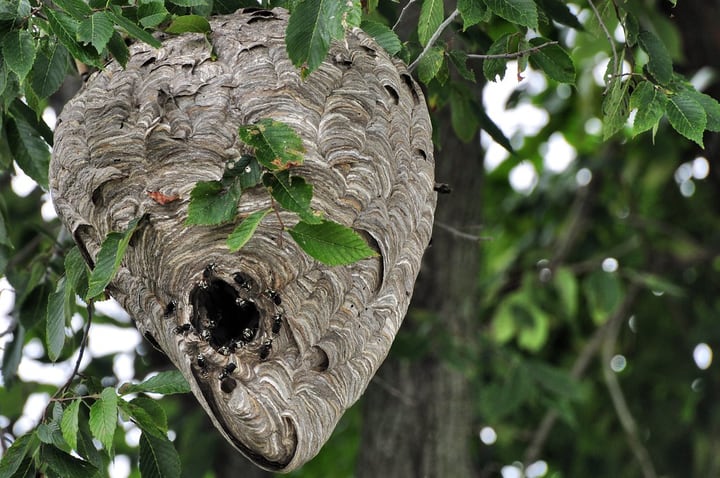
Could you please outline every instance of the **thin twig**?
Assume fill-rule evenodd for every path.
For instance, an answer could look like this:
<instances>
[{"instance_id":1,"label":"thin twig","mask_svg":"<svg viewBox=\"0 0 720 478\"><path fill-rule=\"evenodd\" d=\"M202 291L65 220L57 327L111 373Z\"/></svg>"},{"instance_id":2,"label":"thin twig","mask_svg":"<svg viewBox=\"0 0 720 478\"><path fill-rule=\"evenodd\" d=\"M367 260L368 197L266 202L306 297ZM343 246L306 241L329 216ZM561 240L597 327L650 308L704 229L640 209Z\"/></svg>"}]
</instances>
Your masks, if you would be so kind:
<instances>
[{"instance_id":1,"label":"thin twig","mask_svg":"<svg viewBox=\"0 0 720 478\"><path fill-rule=\"evenodd\" d=\"M438 228L442 229L448 232L452 235L458 238L465 239L475 242L478 242L482 240L490 240L493 238L487 237L479 236L467 233L447 224L437 221L436 220L435 224Z\"/></svg>"},{"instance_id":2,"label":"thin twig","mask_svg":"<svg viewBox=\"0 0 720 478\"><path fill-rule=\"evenodd\" d=\"M658 478L648 451L642 443L638 435L637 426L636 422L629 408L616 375L614 371L610 368L610 362L614 352L615 346L620 329L620 322L610 323L607 329L603 343L602 350L602 367L604 380L617 415L627 437L628 443L640 467L645 478Z\"/></svg>"},{"instance_id":3,"label":"thin twig","mask_svg":"<svg viewBox=\"0 0 720 478\"><path fill-rule=\"evenodd\" d=\"M619 65L619 59L615 44L611 35L609 31L603 21L599 11L592 0L587 0L597 19L600 26L605 34L608 41L612 49L613 57L613 74L616 75L619 73L618 69Z\"/></svg>"},{"instance_id":4,"label":"thin twig","mask_svg":"<svg viewBox=\"0 0 720 478\"><path fill-rule=\"evenodd\" d=\"M56 393L55 396L64 394L68 390L79 370L84 353L87 346L89 331L92 322L94 309L93 301L92 300L88 302L86 309L88 313L88 319L79 350L78 356L72 373L65 384L59 389L59 393Z\"/></svg>"},{"instance_id":5,"label":"thin twig","mask_svg":"<svg viewBox=\"0 0 720 478\"><path fill-rule=\"evenodd\" d=\"M466 58L473 59L480 59L484 60L491 59L513 59L522 57L526 55L534 53L542 49L552 45L556 45L560 42L556 41L550 41L540 45L524 50L519 51L511 53L497 54L468 54Z\"/></svg>"},{"instance_id":6,"label":"thin twig","mask_svg":"<svg viewBox=\"0 0 720 478\"><path fill-rule=\"evenodd\" d=\"M424 49L413 62L409 65L408 70L412 73L416 67L423 57L427 54L430 49L438 39L443 32L452 22L460 13L458 9L455 9L442 24L441 24L428 41Z\"/></svg>"},{"instance_id":7,"label":"thin twig","mask_svg":"<svg viewBox=\"0 0 720 478\"><path fill-rule=\"evenodd\" d=\"M409 0L407 4L403 8L397 20L393 26L392 29L394 32L395 30L403 18L405 14L408 9L416 0Z\"/></svg>"},{"instance_id":8,"label":"thin twig","mask_svg":"<svg viewBox=\"0 0 720 478\"><path fill-rule=\"evenodd\" d=\"M600 350L609 328L615 324L620 325L628 314L634 303L639 287L634 284L629 288L624 300L602 326L598 328L583 348L574 363L569 375L574 380L579 380L585 373L591 361ZM534 462L538 459L546 440L559 416L558 412L550 409L544 416L524 454L524 463L529 464Z\"/></svg>"}]
</instances>

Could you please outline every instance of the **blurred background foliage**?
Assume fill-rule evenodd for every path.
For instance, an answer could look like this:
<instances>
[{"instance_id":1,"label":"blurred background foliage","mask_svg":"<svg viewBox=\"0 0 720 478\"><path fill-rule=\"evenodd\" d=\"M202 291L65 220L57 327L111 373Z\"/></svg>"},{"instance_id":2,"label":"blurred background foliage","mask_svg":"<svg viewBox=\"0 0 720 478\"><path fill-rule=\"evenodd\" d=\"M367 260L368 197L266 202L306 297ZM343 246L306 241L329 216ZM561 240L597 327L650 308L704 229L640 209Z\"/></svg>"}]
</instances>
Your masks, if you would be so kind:
<instances>
[{"instance_id":1,"label":"blurred background foliage","mask_svg":"<svg viewBox=\"0 0 720 478\"><path fill-rule=\"evenodd\" d=\"M449 69L447 83L435 77L424 85L436 128L438 181L448 183L455 202L479 211L472 222L438 223L430 252L432 264L421 272L418 296L391 351L390 366L399 368L433 363L463 378L470 412L446 402L447 418L457 413L472 433L459 432L452 445L468 458L473 476L538 477L720 476L720 411L717 407L720 379L712 354L720 345L718 289L720 269L719 135L706 132L703 148L674 132L667 120L660 121L657 131L634 136L630 122L608 141L603 141L602 108L606 88L601 79L611 51L591 8L596 5L620 49L624 44L617 13L629 10L661 39L679 72L712 97L719 98L720 39L710 34L720 13L720 1L620 1L575 2L571 9L584 27L580 32L551 21L543 24L543 36L560 41L572 57L577 74L574 85L559 84L531 68L517 73L517 62L511 63L505 90L483 80L481 60L468 60L467 67L476 71L477 83L468 82L459 69ZM22 193L5 143L0 144L0 233L0 268L7 278L0 293L11 297L10 282L17 293L0 328L4 372L13 371L22 360L19 377L5 373L0 391L1 450L39 419L28 403L48 399L69 374L83 336L84 308L66 329L69 337L54 369L62 378L51 378L43 327L37 327L56 279L62 273L67 237L58 241L59 222L48 212L47 197L39 187ZM224 477L243 469L244 476L269 476L243 463L227 446L189 395L161 399L187 477ZM393 460L392 441L386 456L363 454L374 431L384 426L366 412L369 400L364 399L349 410L318 457L290 476L307 478L369 476L374 463ZM139 379L168 365L149 344L136 337L129 350L93 353L82 373L83 381L108 386L128 379L126 370ZM431 275L459 275L461 270L442 271L443 234L450 234L478 260L467 262L468 291L442 307L433 307L422 285ZM485 52L502 33L518 31L517 25L495 16L478 28L462 31L460 24L444 37L448 51ZM127 421L116 433L114 474L137 476L137 429ZM367 393L380 390L387 395L386 409L418 400L402 383L388 380L382 369ZM409 59L421 50L415 35L419 1L398 28ZM382 2L372 18L393 25L406 2ZM134 330L128 317L98 314L93 325ZM396 435L423 453L418 435L407 431ZM500 98L509 122L493 116L490 105ZM406 376L403 381L435 383L431 372ZM470 187L456 189L452 177L473 176ZM472 154L458 155L452 144L460 138ZM448 309L469 317L459 328ZM439 303L448 291L434 288ZM494 140L512 147L514 153L505 152ZM450 206L441 194L439 211ZM440 389L433 398L441 402L446 395ZM548 9L558 2L536 2ZM408 37L402 34L403 24L410 24Z\"/></svg>"}]
</instances>

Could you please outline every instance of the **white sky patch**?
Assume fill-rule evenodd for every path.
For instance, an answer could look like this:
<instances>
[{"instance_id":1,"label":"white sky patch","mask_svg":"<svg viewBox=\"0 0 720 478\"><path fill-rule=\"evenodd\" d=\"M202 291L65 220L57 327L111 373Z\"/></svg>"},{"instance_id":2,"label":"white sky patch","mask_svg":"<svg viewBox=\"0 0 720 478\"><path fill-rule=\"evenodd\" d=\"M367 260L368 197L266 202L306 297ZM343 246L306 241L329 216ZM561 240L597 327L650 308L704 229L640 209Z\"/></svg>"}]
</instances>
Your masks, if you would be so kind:
<instances>
[{"instance_id":1,"label":"white sky patch","mask_svg":"<svg viewBox=\"0 0 720 478\"><path fill-rule=\"evenodd\" d=\"M20 197L25 197L32 193L37 186L37 183L27 175L25 173L15 161L14 166L15 172L11 179L11 187L14 193Z\"/></svg>"},{"instance_id":2,"label":"white sky patch","mask_svg":"<svg viewBox=\"0 0 720 478\"><path fill-rule=\"evenodd\" d=\"M563 173L575 159L577 155L575 148L567 142L563 134L559 132L555 132L549 137L547 142L543 146L543 162L545 170L555 173Z\"/></svg>"},{"instance_id":3,"label":"white sky patch","mask_svg":"<svg viewBox=\"0 0 720 478\"><path fill-rule=\"evenodd\" d=\"M49 222L57 218L58 217L51 199L50 195L47 193L42 196L43 202L41 209L41 215L44 221Z\"/></svg>"},{"instance_id":4,"label":"white sky patch","mask_svg":"<svg viewBox=\"0 0 720 478\"><path fill-rule=\"evenodd\" d=\"M711 348L708 344L704 343L698 343L694 349L693 354L693 358L696 364L699 369L704 370L708 369L712 363L713 357L713 353Z\"/></svg>"},{"instance_id":5,"label":"white sky patch","mask_svg":"<svg viewBox=\"0 0 720 478\"><path fill-rule=\"evenodd\" d=\"M141 337L138 331L134 328L122 328L114 325L102 324L93 324L90 328L88 340L88 350L93 357L98 357L117 353L133 351L141 342Z\"/></svg>"},{"instance_id":6,"label":"white sky patch","mask_svg":"<svg viewBox=\"0 0 720 478\"><path fill-rule=\"evenodd\" d=\"M607 257L602 261L602 265L601 266L603 271L606 272L610 273L615 272L618 270L619 265L618 260L612 257Z\"/></svg>"},{"instance_id":7,"label":"white sky patch","mask_svg":"<svg viewBox=\"0 0 720 478\"><path fill-rule=\"evenodd\" d=\"M43 112L42 119L46 122L50 129L54 131L57 121L57 115L55 111L52 107L47 107Z\"/></svg>"},{"instance_id":8,"label":"white sky patch","mask_svg":"<svg viewBox=\"0 0 720 478\"><path fill-rule=\"evenodd\" d=\"M606 87L605 74L607 73L608 65L612 60L605 52L601 52L595 55L595 66L592 70L592 75L595 82L599 87ZM624 75L632 72L631 66L627 61L623 61L621 70ZM623 77L624 81L628 77Z\"/></svg>"},{"instance_id":9,"label":"white sky patch","mask_svg":"<svg viewBox=\"0 0 720 478\"><path fill-rule=\"evenodd\" d=\"M481 429L479 433L479 437L483 444L487 445L491 445L495 443L497 439L497 433L492 427L486 426Z\"/></svg>"},{"instance_id":10,"label":"white sky patch","mask_svg":"<svg viewBox=\"0 0 720 478\"><path fill-rule=\"evenodd\" d=\"M513 190L526 195L530 194L538 183L538 175L532 163L528 161L522 161L510 171L508 179Z\"/></svg>"},{"instance_id":11,"label":"white sky patch","mask_svg":"<svg viewBox=\"0 0 720 478\"><path fill-rule=\"evenodd\" d=\"M692 162L692 174L694 178L699 180L704 179L708 176L710 169L710 165L708 161L705 157L696 157Z\"/></svg>"}]
</instances>

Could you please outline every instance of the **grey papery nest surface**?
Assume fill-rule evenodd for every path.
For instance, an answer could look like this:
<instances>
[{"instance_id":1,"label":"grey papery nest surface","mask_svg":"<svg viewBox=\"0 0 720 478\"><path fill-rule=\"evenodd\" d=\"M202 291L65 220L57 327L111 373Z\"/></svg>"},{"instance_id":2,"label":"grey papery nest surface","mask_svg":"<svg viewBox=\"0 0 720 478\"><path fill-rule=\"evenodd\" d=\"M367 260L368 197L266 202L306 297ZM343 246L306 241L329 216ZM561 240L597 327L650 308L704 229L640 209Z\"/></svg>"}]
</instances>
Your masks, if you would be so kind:
<instances>
[{"instance_id":1,"label":"grey papery nest surface","mask_svg":"<svg viewBox=\"0 0 720 478\"><path fill-rule=\"evenodd\" d=\"M81 92L66 105L58 124L50 174L51 194L59 214L91 266L107 233L124 230L132 219L145 216L132 240L119 271L107 290L130 313L141 333L160 347L187 379L195 395L225 438L262 468L289 472L311 459L325 443L342 414L360 397L387 353L406 312L423 253L430 239L435 203L431 126L423 95L401 61L391 57L359 29L350 30L344 42L334 42L324 63L304 81L287 57L284 41L288 13L278 10L241 12L211 19L211 43L218 58L213 61L210 45L200 33L164 38L160 50L141 43L131 46L131 57L125 69L115 62L91 77ZM380 255L348 266L328 267L308 257L282 229L297 222L296 215L284 211L268 214L247 246L232 254L224 242L237 223L223 226L185 226L190 194L196 182L220 179L227 164L250 152L238 138L238 127L267 117L286 123L302 137L306 151L304 164L291 170L314 185L313 208L361 233ZM260 187L244 191L238 210L239 217L272 205L268 193ZM162 205L148 193L180 198Z\"/></svg>"}]
</instances>

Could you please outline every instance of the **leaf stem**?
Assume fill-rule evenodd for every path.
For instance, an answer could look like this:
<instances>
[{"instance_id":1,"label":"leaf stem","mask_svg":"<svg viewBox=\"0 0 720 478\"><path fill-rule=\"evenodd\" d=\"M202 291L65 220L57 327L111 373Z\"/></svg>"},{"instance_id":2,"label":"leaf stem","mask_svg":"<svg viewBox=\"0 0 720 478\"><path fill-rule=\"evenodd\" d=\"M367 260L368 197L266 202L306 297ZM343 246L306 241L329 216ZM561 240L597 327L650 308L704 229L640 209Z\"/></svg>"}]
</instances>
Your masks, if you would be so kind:
<instances>
[{"instance_id":1,"label":"leaf stem","mask_svg":"<svg viewBox=\"0 0 720 478\"><path fill-rule=\"evenodd\" d=\"M546 47L553 45L556 45L560 42L556 41L550 41L540 45L530 48L511 53L497 54L468 54L466 58L475 59L480 59L484 60L491 59L513 59L522 57L526 55L534 53Z\"/></svg>"},{"instance_id":2,"label":"leaf stem","mask_svg":"<svg viewBox=\"0 0 720 478\"><path fill-rule=\"evenodd\" d=\"M405 5L401 11L400 15L399 15L397 20L393 26L392 29L394 32L402 20L405 14L408 9L416 0L409 0L407 4Z\"/></svg>"},{"instance_id":3,"label":"leaf stem","mask_svg":"<svg viewBox=\"0 0 720 478\"><path fill-rule=\"evenodd\" d=\"M413 72L418 64L431 48L438 39L443 32L452 22L460 13L457 7L448 17L445 21L439 25L438 29L436 30L428 41L424 49L412 63L408 67L408 71Z\"/></svg>"},{"instance_id":4,"label":"leaf stem","mask_svg":"<svg viewBox=\"0 0 720 478\"><path fill-rule=\"evenodd\" d=\"M60 395L64 394L69 388L78 372L87 344L89 332L93 317L94 309L94 305L93 300L90 300L87 305L86 309L88 313L88 320L83 335L82 341L80 345L78 356L73 371L67 381L59 390ZM54 395L57 396L58 392Z\"/></svg>"},{"instance_id":5,"label":"leaf stem","mask_svg":"<svg viewBox=\"0 0 720 478\"><path fill-rule=\"evenodd\" d=\"M599 11L592 0L588 0L588 3L597 19L599 24L603 31L612 49L613 69L613 74L616 75L619 73L619 59L616 47L611 35L607 27L603 21Z\"/></svg>"}]
</instances>

